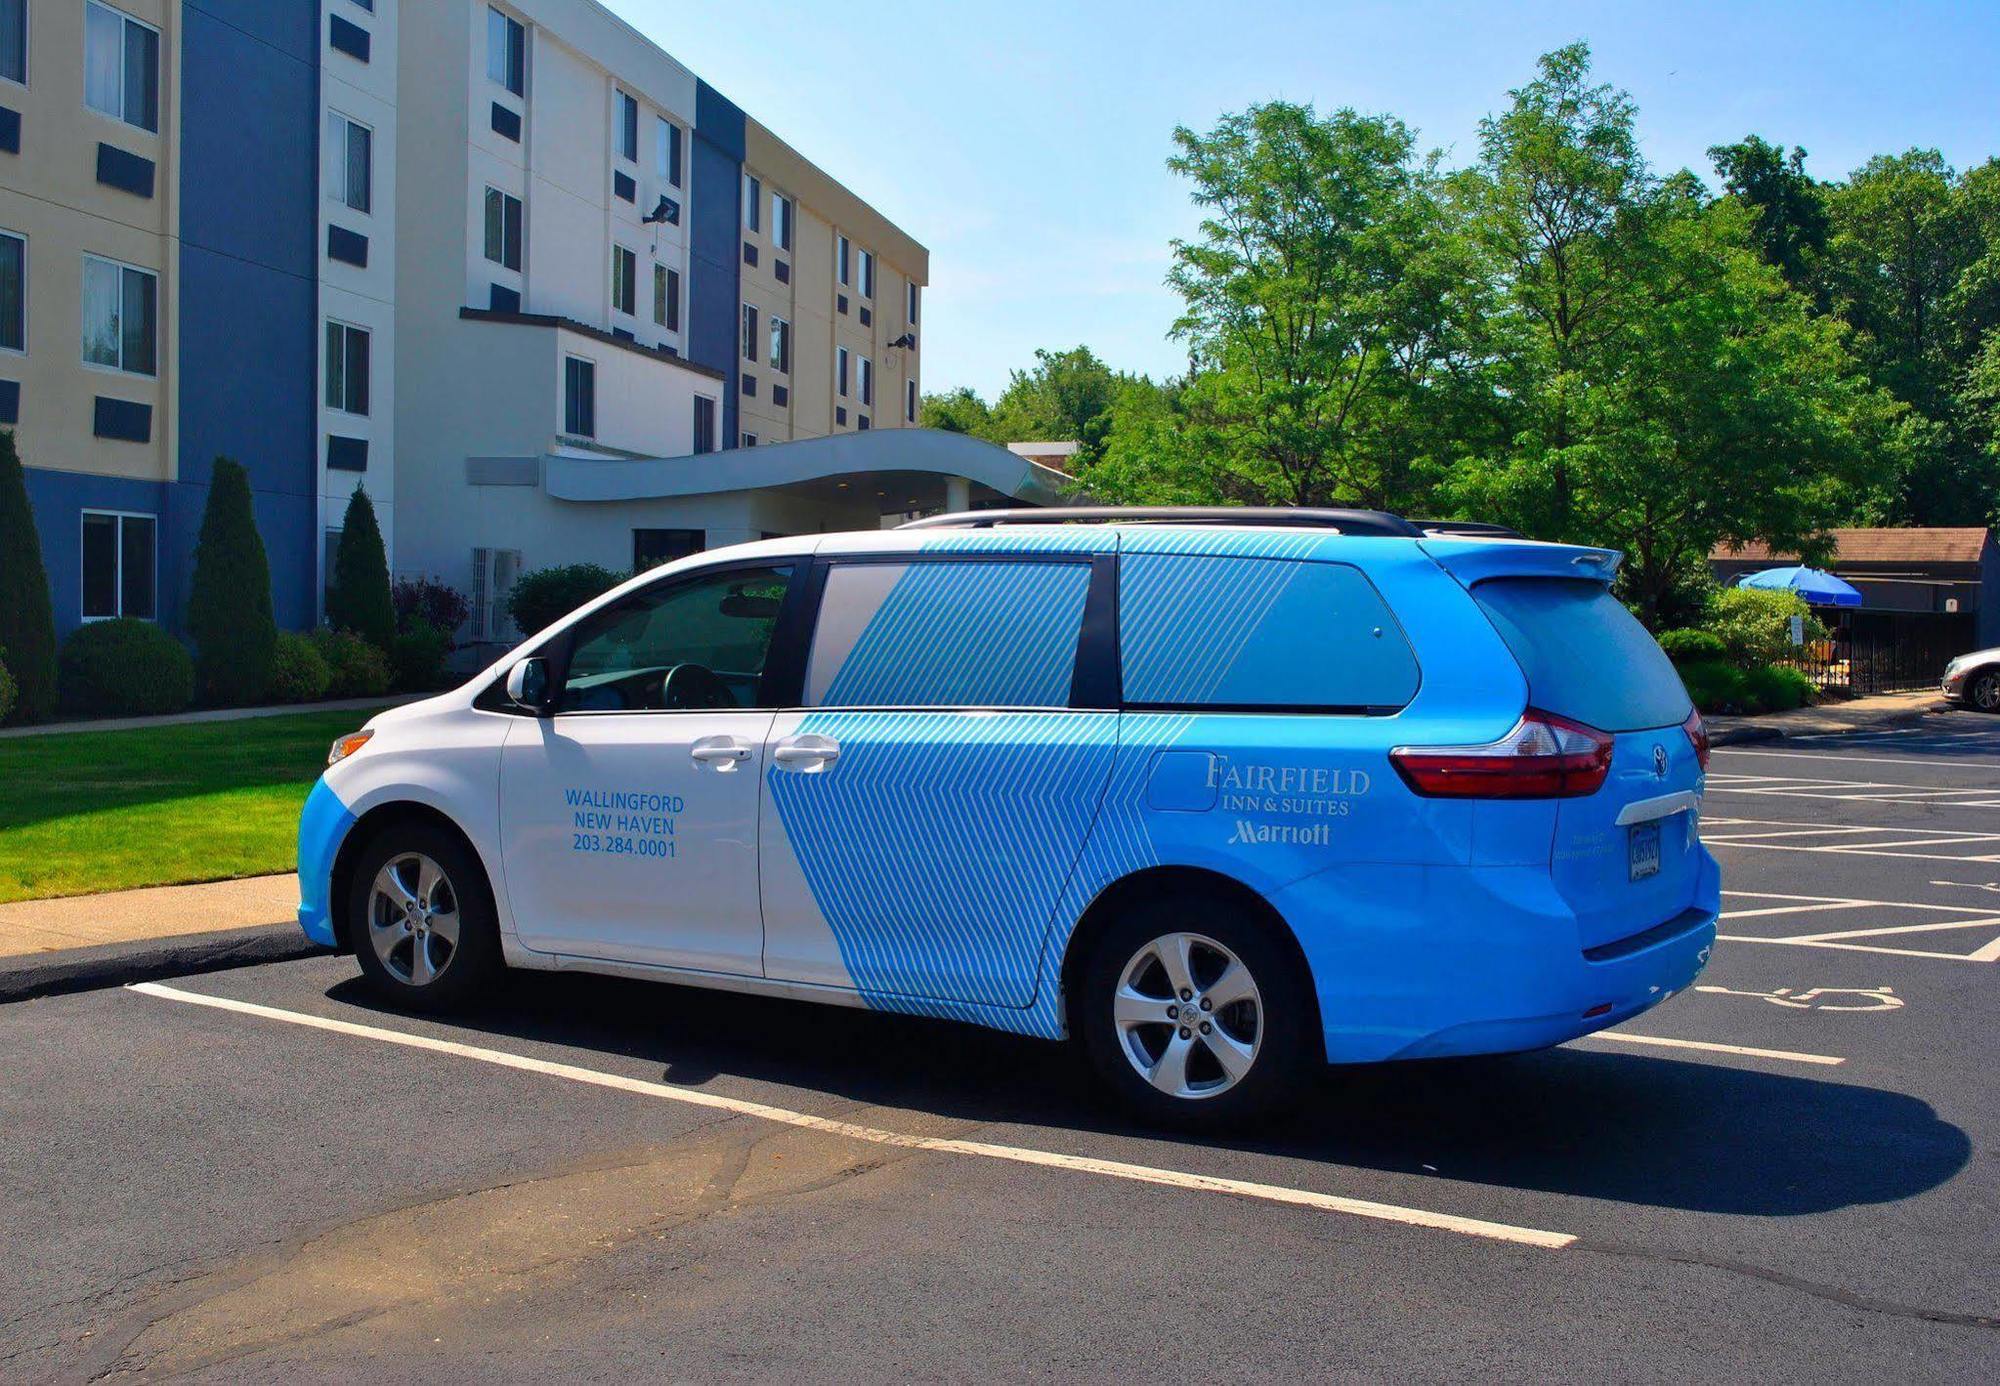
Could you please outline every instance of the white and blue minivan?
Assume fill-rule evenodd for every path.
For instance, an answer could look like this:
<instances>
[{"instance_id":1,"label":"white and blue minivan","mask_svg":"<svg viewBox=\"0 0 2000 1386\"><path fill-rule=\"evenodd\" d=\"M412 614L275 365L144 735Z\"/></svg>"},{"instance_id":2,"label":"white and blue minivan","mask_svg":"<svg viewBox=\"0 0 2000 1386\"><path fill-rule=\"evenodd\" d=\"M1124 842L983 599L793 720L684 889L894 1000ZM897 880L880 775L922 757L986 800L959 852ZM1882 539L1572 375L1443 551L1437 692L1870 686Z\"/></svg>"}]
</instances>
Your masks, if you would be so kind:
<instances>
[{"instance_id":1,"label":"white and blue minivan","mask_svg":"<svg viewBox=\"0 0 2000 1386\"><path fill-rule=\"evenodd\" d=\"M778 539L699 554L644 573L541 632L457 691L383 713L335 745L301 822L301 924L314 941L355 952L365 975L395 1003L434 1010L477 996L504 968L574 969L932 1016L1075 1042L1106 1081L1147 1116L1231 1120L1282 1102L1310 1065L1531 1050L1618 1023L1687 988L1710 956L1719 901L1719 870L1697 835L1707 739L1674 668L1610 591L1616 553L1422 526L1375 511L1055 510L948 515L895 530Z\"/></svg>"}]
</instances>

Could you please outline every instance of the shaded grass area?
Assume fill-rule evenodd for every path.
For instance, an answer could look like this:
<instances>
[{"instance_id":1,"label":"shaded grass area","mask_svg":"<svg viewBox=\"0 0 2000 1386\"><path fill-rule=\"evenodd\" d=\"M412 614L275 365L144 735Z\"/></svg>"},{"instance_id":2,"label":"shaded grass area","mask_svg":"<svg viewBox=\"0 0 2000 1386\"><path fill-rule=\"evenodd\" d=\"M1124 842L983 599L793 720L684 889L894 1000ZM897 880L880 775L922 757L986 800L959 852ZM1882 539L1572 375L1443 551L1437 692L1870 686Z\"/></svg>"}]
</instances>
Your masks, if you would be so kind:
<instances>
[{"instance_id":1,"label":"shaded grass area","mask_svg":"<svg viewBox=\"0 0 2000 1386\"><path fill-rule=\"evenodd\" d=\"M0 740L0 902L275 873L295 869L298 814L335 736L360 726L373 712L372 708L101 732L81 732Z\"/></svg>"}]
</instances>

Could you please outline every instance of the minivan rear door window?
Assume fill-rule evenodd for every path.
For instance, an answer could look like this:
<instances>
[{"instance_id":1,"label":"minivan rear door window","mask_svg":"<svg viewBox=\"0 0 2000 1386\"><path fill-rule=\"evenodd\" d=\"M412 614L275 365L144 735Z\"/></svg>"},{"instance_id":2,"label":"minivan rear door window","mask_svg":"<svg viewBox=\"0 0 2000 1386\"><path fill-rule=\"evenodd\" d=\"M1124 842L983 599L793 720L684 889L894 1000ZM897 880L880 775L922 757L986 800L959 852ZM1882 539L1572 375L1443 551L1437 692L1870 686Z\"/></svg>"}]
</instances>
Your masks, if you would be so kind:
<instances>
[{"instance_id":1,"label":"minivan rear door window","mask_svg":"<svg viewBox=\"0 0 2000 1386\"><path fill-rule=\"evenodd\" d=\"M1485 580L1472 587L1473 597L1500 634L1526 676L1532 705L1613 733L1681 725L1692 708L1678 673L1655 641L1603 583L1587 579L1510 577Z\"/></svg>"}]
</instances>

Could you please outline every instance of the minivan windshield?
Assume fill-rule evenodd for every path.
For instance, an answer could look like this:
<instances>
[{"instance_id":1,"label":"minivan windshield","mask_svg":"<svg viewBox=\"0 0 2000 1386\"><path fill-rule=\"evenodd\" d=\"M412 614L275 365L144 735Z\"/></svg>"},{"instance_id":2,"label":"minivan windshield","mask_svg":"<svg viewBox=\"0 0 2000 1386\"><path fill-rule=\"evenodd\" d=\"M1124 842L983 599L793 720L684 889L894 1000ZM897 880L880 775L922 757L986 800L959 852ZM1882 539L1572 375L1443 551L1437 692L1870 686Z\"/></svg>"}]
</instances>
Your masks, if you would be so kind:
<instances>
[{"instance_id":1,"label":"minivan windshield","mask_svg":"<svg viewBox=\"0 0 2000 1386\"><path fill-rule=\"evenodd\" d=\"M1612 733L1675 726L1688 717L1692 706L1677 672L1653 638L1601 582L1581 579L1514 577L1485 580L1472 587L1473 598L1493 623L1526 675L1532 705Z\"/></svg>"}]
</instances>

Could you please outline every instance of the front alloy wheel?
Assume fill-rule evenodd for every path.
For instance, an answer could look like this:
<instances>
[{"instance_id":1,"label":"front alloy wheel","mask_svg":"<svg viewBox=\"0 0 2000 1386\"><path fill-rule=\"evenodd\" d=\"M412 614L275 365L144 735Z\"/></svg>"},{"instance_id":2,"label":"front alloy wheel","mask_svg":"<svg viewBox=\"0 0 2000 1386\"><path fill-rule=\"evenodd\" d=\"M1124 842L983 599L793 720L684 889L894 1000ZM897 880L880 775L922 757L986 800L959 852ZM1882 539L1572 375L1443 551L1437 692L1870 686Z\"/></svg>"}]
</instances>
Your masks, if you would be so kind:
<instances>
[{"instance_id":1,"label":"front alloy wheel","mask_svg":"<svg viewBox=\"0 0 2000 1386\"><path fill-rule=\"evenodd\" d=\"M444 870L427 855L415 851L386 861L374 877L367 909L369 942L384 970L397 981L413 987L428 987L446 972L456 955L461 923L458 896Z\"/></svg>"},{"instance_id":2,"label":"front alloy wheel","mask_svg":"<svg viewBox=\"0 0 2000 1386\"><path fill-rule=\"evenodd\" d=\"M1968 690L1970 703L1980 711L1988 713L2000 712L2000 671L1989 670L1977 676Z\"/></svg>"},{"instance_id":3,"label":"front alloy wheel","mask_svg":"<svg viewBox=\"0 0 2000 1386\"><path fill-rule=\"evenodd\" d=\"M1207 1099L1228 1091L1249 1074L1257 1060L1262 1037L1262 997L1248 967L1220 942L1197 933L1173 932L1146 942L1128 961L1113 999L1113 1017L1123 1054L1135 1073L1156 1090L1173 1099Z\"/></svg>"}]
</instances>

